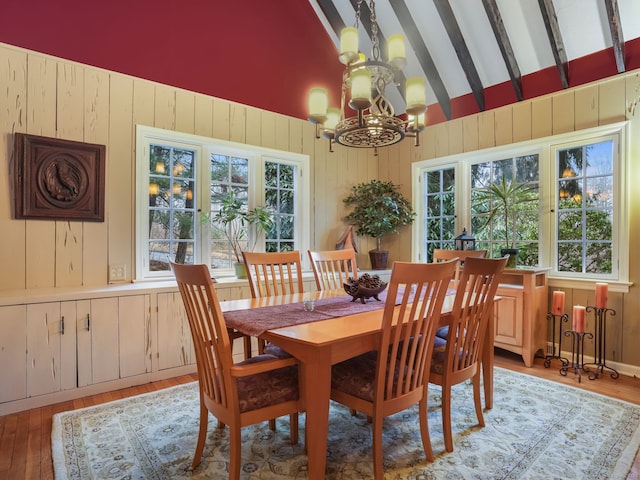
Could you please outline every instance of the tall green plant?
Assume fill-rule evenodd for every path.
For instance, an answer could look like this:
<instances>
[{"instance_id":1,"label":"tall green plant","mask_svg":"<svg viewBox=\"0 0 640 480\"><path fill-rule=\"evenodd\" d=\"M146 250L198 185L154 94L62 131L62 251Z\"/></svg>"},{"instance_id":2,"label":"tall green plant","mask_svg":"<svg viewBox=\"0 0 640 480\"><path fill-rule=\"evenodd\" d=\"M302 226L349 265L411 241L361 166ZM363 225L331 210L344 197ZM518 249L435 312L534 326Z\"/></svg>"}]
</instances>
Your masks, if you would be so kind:
<instances>
[{"instance_id":1,"label":"tall green plant","mask_svg":"<svg viewBox=\"0 0 640 480\"><path fill-rule=\"evenodd\" d=\"M264 232L268 232L274 225L273 212L269 207L262 205L249 209L237 198L234 191L230 190L227 195L220 199L221 205L220 209L213 217L213 221L222 225L224 229L226 236L231 244L234 255L238 263L242 263L242 242L247 241L247 250L251 251L255 248L259 235ZM250 238L248 230L251 225L255 228L254 235Z\"/></svg>"},{"instance_id":2,"label":"tall green plant","mask_svg":"<svg viewBox=\"0 0 640 480\"><path fill-rule=\"evenodd\" d=\"M515 248L515 228L517 224L519 212L524 211L528 202L538 201L536 188L526 183L516 183L513 181L509 181L503 176L499 182L493 182L484 190L477 191L474 196L474 210L477 211L483 210L485 206L488 210L489 214L486 218L486 222L483 228L490 226L496 217L500 218L501 222L504 226L504 234L505 248Z\"/></svg>"},{"instance_id":3,"label":"tall green plant","mask_svg":"<svg viewBox=\"0 0 640 480\"><path fill-rule=\"evenodd\" d=\"M398 233L400 227L411 224L415 220L415 215L410 204L398 190L398 187L389 181L372 180L372 181L352 186L350 193L343 201L346 206L354 207L352 211L343 218L347 223L355 226L357 234L376 238L377 249L380 250L382 236L392 233Z\"/></svg>"}]
</instances>

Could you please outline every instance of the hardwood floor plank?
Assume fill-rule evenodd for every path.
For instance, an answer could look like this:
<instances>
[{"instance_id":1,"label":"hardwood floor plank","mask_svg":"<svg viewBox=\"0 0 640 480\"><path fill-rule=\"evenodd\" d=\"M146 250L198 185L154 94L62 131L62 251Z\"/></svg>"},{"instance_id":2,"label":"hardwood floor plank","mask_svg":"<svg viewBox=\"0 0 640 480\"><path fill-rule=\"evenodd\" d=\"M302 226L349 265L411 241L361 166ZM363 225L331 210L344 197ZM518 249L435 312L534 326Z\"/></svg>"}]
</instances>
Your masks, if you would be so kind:
<instances>
[{"instance_id":1,"label":"hardwood floor plank","mask_svg":"<svg viewBox=\"0 0 640 480\"><path fill-rule=\"evenodd\" d=\"M42 409L31 409L29 417L29 434L26 457L26 462L25 479L37 479L41 478L41 452L43 447L42 442L46 440L42 435L41 423L42 423Z\"/></svg>"},{"instance_id":2,"label":"hardwood floor plank","mask_svg":"<svg viewBox=\"0 0 640 480\"><path fill-rule=\"evenodd\" d=\"M9 470L9 478L26 478L25 474L26 469L29 434L29 421L30 411L23 411L18 414L16 428L16 432L14 440L13 454L11 460L11 466Z\"/></svg>"},{"instance_id":3,"label":"hardwood floor plank","mask_svg":"<svg viewBox=\"0 0 640 480\"><path fill-rule=\"evenodd\" d=\"M7 416L4 422L4 426L2 436L0 439L0 478L10 478L9 473L15 444L15 440L18 418L18 414L12 414Z\"/></svg>"}]
</instances>

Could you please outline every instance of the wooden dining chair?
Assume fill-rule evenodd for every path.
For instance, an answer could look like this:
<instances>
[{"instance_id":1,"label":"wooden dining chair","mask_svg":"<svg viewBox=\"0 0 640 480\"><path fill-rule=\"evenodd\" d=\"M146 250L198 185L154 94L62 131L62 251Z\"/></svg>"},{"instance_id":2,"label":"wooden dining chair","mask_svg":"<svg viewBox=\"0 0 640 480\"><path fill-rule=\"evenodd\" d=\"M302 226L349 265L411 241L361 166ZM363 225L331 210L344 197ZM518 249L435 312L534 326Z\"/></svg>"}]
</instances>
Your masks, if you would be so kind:
<instances>
[{"instance_id":1,"label":"wooden dining chair","mask_svg":"<svg viewBox=\"0 0 640 480\"><path fill-rule=\"evenodd\" d=\"M485 258L488 250L460 250L438 249L434 249L432 262L436 263L451 260L455 258L457 259L455 272L451 284L451 288L457 288L462 268L466 259L469 258Z\"/></svg>"},{"instance_id":2,"label":"wooden dining chair","mask_svg":"<svg viewBox=\"0 0 640 480\"><path fill-rule=\"evenodd\" d=\"M241 427L289 414L290 418L290 439L293 444L298 443L298 413L302 408L299 394L297 361L292 357L283 359L268 355L260 355L236 364L233 363L231 343L210 274L206 265L187 265L171 263L187 314L194 345L200 394L200 428L192 468L197 467L200 463L207 435L209 411L217 418L220 428L229 425L229 479L240 479L241 453Z\"/></svg>"},{"instance_id":3,"label":"wooden dining chair","mask_svg":"<svg viewBox=\"0 0 640 480\"><path fill-rule=\"evenodd\" d=\"M253 298L276 296L303 292L303 285L300 252L296 250L287 252L243 252L244 261L247 271L250 288Z\"/></svg>"},{"instance_id":4,"label":"wooden dining chair","mask_svg":"<svg viewBox=\"0 0 640 480\"><path fill-rule=\"evenodd\" d=\"M382 480L383 476L382 428L383 418L419 403L420 432L427 460L433 461L434 457L429 437L427 413L427 387L435 332L441 313L443 302L455 266L454 262L434 264L394 262L389 283L387 298L383 312L381 336L376 350L334 365L332 369L331 399L370 417L372 425L374 478ZM396 296L402 297L397 307Z\"/></svg>"},{"instance_id":5,"label":"wooden dining chair","mask_svg":"<svg viewBox=\"0 0 640 480\"><path fill-rule=\"evenodd\" d=\"M253 298L257 298L284 295L304 292L303 286L300 251L290 251L288 252L243 252L243 256L251 292ZM288 356L288 354L275 345L270 345L266 352L279 356ZM258 353L263 354L266 346L264 341L258 338Z\"/></svg>"},{"instance_id":6,"label":"wooden dining chair","mask_svg":"<svg viewBox=\"0 0 640 480\"><path fill-rule=\"evenodd\" d=\"M508 257L497 259L474 258L468 257L464 263L452 310L446 338L435 337L429 382L442 386L442 417L445 448L447 452L453 451L453 443L451 423L451 386L472 379L475 411L480 426L484 428L484 420L481 402L481 368L482 348L490 318L493 313L493 306L495 294Z\"/></svg>"},{"instance_id":7,"label":"wooden dining chair","mask_svg":"<svg viewBox=\"0 0 640 480\"><path fill-rule=\"evenodd\" d=\"M312 265L316 286L318 290L343 289L349 278L357 279L358 276L355 251L351 248L346 248L341 250L315 251L308 250L308 254Z\"/></svg>"}]
</instances>

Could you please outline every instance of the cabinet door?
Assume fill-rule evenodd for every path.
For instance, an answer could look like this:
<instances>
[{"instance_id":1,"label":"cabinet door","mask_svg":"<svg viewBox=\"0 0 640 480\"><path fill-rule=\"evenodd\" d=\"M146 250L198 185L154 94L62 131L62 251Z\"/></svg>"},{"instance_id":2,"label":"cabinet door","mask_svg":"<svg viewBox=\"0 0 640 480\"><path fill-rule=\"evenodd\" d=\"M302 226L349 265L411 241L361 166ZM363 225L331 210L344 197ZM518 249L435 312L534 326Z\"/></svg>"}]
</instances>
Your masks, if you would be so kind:
<instances>
[{"instance_id":1,"label":"cabinet door","mask_svg":"<svg viewBox=\"0 0 640 480\"><path fill-rule=\"evenodd\" d=\"M78 309L77 313L78 319L77 329L78 335L78 352L79 386L84 386L119 379L119 371L118 298L103 298L78 302Z\"/></svg>"},{"instance_id":2,"label":"cabinet door","mask_svg":"<svg viewBox=\"0 0 640 480\"><path fill-rule=\"evenodd\" d=\"M157 294L158 312L157 319L158 323L157 334L158 356L158 369L161 370L183 366L194 362L191 333L183 303L179 292L161 293Z\"/></svg>"},{"instance_id":3,"label":"cabinet door","mask_svg":"<svg viewBox=\"0 0 640 480\"><path fill-rule=\"evenodd\" d=\"M61 387L60 381L62 325L60 311L60 302L33 304L27 306L27 396L30 397L59 391Z\"/></svg>"},{"instance_id":4,"label":"cabinet door","mask_svg":"<svg viewBox=\"0 0 640 480\"><path fill-rule=\"evenodd\" d=\"M0 306L0 366L0 403L26 398L27 394L27 364L26 360L27 342L27 318L25 305Z\"/></svg>"},{"instance_id":5,"label":"cabinet door","mask_svg":"<svg viewBox=\"0 0 640 480\"><path fill-rule=\"evenodd\" d=\"M523 343L523 292L522 288L504 286L500 285L496 294L501 299L495 303L495 336L494 343L522 347Z\"/></svg>"},{"instance_id":6,"label":"cabinet door","mask_svg":"<svg viewBox=\"0 0 640 480\"><path fill-rule=\"evenodd\" d=\"M60 381L62 390L66 390L76 388L78 383L77 368L77 337L76 330L77 314L75 301L70 301L60 303L61 327L61 353L60 362L61 370Z\"/></svg>"},{"instance_id":7,"label":"cabinet door","mask_svg":"<svg viewBox=\"0 0 640 480\"><path fill-rule=\"evenodd\" d=\"M151 372L151 358L150 323L150 300L148 295L139 295L135 296L119 297L119 313L118 317L120 377L122 378Z\"/></svg>"}]
</instances>

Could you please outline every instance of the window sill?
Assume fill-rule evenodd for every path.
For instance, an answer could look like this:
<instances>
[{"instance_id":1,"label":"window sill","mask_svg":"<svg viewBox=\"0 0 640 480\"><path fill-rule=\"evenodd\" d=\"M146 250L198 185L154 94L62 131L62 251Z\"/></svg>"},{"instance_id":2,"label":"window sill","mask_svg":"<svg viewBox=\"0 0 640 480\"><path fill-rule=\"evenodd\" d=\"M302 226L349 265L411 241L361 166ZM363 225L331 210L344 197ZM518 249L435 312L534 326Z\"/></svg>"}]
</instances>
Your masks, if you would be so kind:
<instances>
[{"instance_id":1,"label":"window sill","mask_svg":"<svg viewBox=\"0 0 640 480\"><path fill-rule=\"evenodd\" d=\"M595 287L595 283L603 282L608 284L610 292L624 293L628 293L630 288L633 284L632 282L597 280L587 280L559 277L549 277L548 281L549 287L554 287L568 289L589 290L593 290Z\"/></svg>"}]
</instances>

